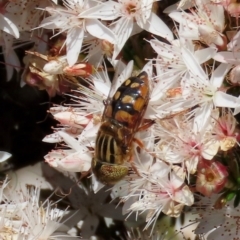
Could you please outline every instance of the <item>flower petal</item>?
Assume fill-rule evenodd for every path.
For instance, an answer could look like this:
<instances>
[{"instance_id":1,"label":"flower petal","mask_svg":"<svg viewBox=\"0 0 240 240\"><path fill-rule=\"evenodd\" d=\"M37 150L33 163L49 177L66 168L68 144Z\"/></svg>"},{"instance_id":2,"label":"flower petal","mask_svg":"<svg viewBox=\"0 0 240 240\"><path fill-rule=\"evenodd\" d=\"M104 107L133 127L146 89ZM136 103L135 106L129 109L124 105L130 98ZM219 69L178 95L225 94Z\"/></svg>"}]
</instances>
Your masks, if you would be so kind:
<instances>
[{"instance_id":1,"label":"flower petal","mask_svg":"<svg viewBox=\"0 0 240 240\"><path fill-rule=\"evenodd\" d=\"M119 17L119 13L120 13L118 9L120 8L120 4L116 2L112 1L107 1L107 2L88 9L80 14L79 15L80 18L93 19L109 20L113 20Z\"/></svg>"},{"instance_id":2,"label":"flower petal","mask_svg":"<svg viewBox=\"0 0 240 240\"><path fill-rule=\"evenodd\" d=\"M169 41L173 40L173 34L172 32L164 22L154 13L152 13L149 18L145 24L140 25L140 27L149 32L157 35L167 39Z\"/></svg>"},{"instance_id":3,"label":"flower petal","mask_svg":"<svg viewBox=\"0 0 240 240\"><path fill-rule=\"evenodd\" d=\"M199 50L195 51L195 55L198 60L198 61L200 64L204 63L210 59L213 58L213 57L217 51L217 48L211 47L207 48L206 48Z\"/></svg>"},{"instance_id":4,"label":"flower petal","mask_svg":"<svg viewBox=\"0 0 240 240\"><path fill-rule=\"evenodd\" d=\"M223 92L219 91L217 91L214 96L213 101L216 107L222 107L233 108L240 107L240 101L238 104L238 98Z\"/></svg>"},{"instance_id":5,"label":"flower petal","mask_svg":"<svg viewBox=\"0 0 240 240\"><path fill-rule=\"evenodd\" d=\"M0 163L5 161L11 157L13 155L9 153L4 151L0 151Z\"/></svg>"},{"instance_id":6,"label":"flower petal","mask_svg":"<svg viewBox=\"0 0 240 240\"><path fill-rule=\"evenodd\" d=\"M20 34L19 35L19 31L17 27L14 23L4 16L5 15L0 14L0 29L1 29L5 32L9 34L10 34L16 38L19 38Z\"/></svg>"},{"instance_id":7,"label":"flower petal","mask_svg":"<svg viewBox=\"0 0 240 240\"><path fill-rule=\"evenodd\" d=\"M76 62L79 56L79 54L81 50L84 33L83 29L75 27L68 31L66 40L67 54L67 59L69 66L73 66Z\"/></svg>"},{"instance_id":8,"label":"flower petal","mask_svg":"<svg viewBox=\"0 0 240 240\"><path fill-rule=\"evenodd\" d=\"M213 59L219 62L232 64L236 64L236 65L240 63L240 53L238 52L219 52L214 55Z\"/></svg>"},{"instance_id":9,"label":"flower petal","mask_svg":"<svg viewBox=\"0 0 240 240\"><path fill-rule=\"evenodd\" d=\"M114 39L116 38L114 33L108 28L104 25L98 20L94 19L86 19L86 28L87 30L91 35L101 39L106 40L111 43L115 43L116 40Z\"/></svg>"},{"instance_id":10,"label":"flower petal","mask_svg":"<svg viewBox=\"0 0 240 240\"><path fill-rule=\"evenodd\" d=\"M215 86L217 88L222 86L223 81L225 77L225 76L232 66L231 64L225 64L223 63L219 65L212 74L211 77L210 81L214 87Z\"/></svg>"}]
</instances>

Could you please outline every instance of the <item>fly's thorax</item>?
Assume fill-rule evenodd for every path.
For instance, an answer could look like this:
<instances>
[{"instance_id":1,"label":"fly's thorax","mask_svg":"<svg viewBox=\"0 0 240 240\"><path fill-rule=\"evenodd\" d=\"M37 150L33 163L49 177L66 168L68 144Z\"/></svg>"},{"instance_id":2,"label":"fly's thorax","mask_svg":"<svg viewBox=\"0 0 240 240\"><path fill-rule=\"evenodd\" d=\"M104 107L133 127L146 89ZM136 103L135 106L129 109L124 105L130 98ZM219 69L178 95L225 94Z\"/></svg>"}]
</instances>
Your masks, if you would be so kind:
<instances>
[{"instance_id":1,"label":"fly's thorax","mask_svg":"<svg viewBox=\"0 0 240 240\"><path fill-rule=\"evenodd\" d=\"M149 100L150 91L149 84L146 72L144 72L139 75L140 76L128 78L117 90L112 99L111 103L107 109L106 113L110 116L116 121L125 126L132 129L136 130L140 124L147 107Z\"/></svg>"}]
</instances>

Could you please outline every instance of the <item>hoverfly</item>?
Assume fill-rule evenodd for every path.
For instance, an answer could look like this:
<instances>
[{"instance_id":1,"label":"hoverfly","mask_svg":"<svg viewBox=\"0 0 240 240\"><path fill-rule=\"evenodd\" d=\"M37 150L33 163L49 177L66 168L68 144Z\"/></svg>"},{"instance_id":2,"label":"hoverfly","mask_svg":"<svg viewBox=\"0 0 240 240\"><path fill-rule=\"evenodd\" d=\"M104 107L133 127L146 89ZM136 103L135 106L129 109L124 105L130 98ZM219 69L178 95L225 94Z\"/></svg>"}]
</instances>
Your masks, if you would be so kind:
<instances>
[{"instance_id":1,"label":"hoverfly","mask_svg":"<svg viewBox=\"0 0 240 240\"><path fill-rule=\"evenodd\" d=\"M116 91L112 97L109 96L106 103L101 125L97 135L95 147L95 155L92 160L92 168L93 172L99 181L105 184L114 184L125 177L128 173L128 168L125 163L131 161L132 157L132 151L134 139L134 135L138 132L150 98L150 90L148 76L146 72L142 72L136 77L131 77L123 82L121 86Z\"/></svg>"}]
</instances>

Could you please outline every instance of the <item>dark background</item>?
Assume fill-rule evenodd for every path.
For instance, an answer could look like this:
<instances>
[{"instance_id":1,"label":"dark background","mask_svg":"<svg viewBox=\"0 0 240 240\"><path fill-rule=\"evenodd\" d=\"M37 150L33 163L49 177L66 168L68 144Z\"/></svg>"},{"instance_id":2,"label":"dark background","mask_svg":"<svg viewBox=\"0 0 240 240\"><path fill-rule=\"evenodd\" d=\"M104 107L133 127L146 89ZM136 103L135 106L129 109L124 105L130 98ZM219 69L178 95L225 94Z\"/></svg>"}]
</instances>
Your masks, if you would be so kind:
<instances>
[{"instance_id":1,"label":"dark background","mask_svg":"<svg viewBox=\"0 0 240 240\"><path fill-rule=\"evenodd\" d=\"M46 135L52 133L51 126L56 126L56 122L47 111L52 104L53 103L60 103L64 98L60 96L50 99L46 91L41 91L36 88L31 87L27 85L20 87L21 72L19 73L15 72L13 78L7 83L6 78L5 67L2 63L0 66L1 79L0 77L0 150L9 152L13 155L9 162L12 167L16 169L31 164L33 164L38 161L43 161L43 156L47 154L50 150L54 148L54 144L45 143L41 141ZM24 56L24 49L22 49L17 51L20 56Z\"/></svg>"}]
</instances>

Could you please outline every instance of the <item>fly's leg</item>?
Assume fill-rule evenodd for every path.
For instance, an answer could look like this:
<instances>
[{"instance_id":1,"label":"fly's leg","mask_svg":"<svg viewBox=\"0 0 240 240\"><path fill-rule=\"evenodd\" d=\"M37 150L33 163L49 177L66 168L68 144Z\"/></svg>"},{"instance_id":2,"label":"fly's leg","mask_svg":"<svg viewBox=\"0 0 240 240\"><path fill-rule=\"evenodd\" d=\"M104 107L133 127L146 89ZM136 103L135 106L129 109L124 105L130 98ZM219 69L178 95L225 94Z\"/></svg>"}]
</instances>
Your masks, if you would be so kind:
<instances>
[{"instance_id":1,"label":"fly's leg","mask_svg":"<svg viewBox=\"0 0 240 240\"><path fill-rule=\"evenodd\" d=\"M150 150L145 147L143 142L139 139L134 137L133 139L133 143L134 142L138 145L140 149L142 149L155 158L157 158L156 154L153 154ZM146 120L145 124L141 126L137 129L137 132L146 130L152 126L155 122L155 120Z\"/></svg>"},{"instance_id":2,"label":"fly's leg","mask_svg":"<svg viewBox=\"0 0 240 240\"><path fill-rule=\"evenodd\" d=\"M152 126L155 122L155 120L145 120L145 123L141 126L138 128L136 132L138 132L146 130Z\"/></svg>"}]
</instances>

